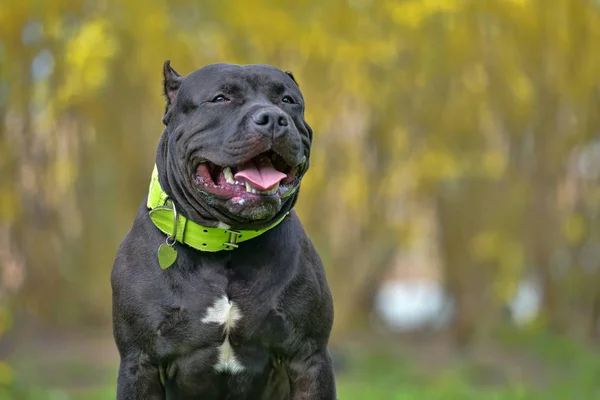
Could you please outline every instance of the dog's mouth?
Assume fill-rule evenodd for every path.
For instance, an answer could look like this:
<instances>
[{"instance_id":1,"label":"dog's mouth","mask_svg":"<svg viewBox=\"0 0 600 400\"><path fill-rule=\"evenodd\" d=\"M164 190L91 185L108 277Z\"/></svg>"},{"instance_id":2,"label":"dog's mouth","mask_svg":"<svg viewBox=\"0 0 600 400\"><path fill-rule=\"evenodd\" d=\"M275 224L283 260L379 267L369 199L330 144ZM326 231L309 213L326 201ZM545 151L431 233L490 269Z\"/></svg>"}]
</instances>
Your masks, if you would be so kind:
<instances>
[{"instance_id":1,"label":"dog's mouth","mask_svg":"<svg viewBox=\"0 0 600 400\"><path fill-rule=\"evenodd\" d=\"M299 164L295 166L289 166L276 152L268 151L257 156L239 165L230 167L223 167L206 160L201 161L197 167L194 182L201 191L221 198L231 198L236 197L240 199L263 196L277 196L283 199L291 195L299 185L301 176L306 166L306 158Z\"/></svg>"}]
</instances>

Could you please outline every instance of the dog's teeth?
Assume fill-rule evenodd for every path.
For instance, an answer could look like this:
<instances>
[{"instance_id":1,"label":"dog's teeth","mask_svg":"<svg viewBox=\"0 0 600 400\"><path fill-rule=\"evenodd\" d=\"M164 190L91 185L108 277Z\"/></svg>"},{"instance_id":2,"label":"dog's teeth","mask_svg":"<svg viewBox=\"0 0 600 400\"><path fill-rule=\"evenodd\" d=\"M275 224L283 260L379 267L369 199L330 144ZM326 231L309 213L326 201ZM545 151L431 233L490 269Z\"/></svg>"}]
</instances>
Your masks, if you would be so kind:
<instances>
[{"instance_id":1,"label":"dog's teeth","mask_svg":"<svg viewBox=\"0 0 600 400\"><path fill-rule=\"evenodd\" d=\"M223 169L223 172L226 182L230 184L234 184L235 182L233 178L233 175L231 170L230 167L227 167Z\"/></svg>"},{"instance_id":2,"label":"dog's teeth","mask_svg":"<svg viewBox=\"0 0 600 400\"><path fill-rule=\"evenodd\" d=\"M236 180L235 180L235 184L238 185L242 184L238 181Z\"/></svg>"},{"instance_id":3,"label":"dog's teeth","mask_svg":"<svg viewBox=\"0 0 600 400\"><path fill-rule=\"evenodd\" d=\"M246 190L248 193L259 194L263 194L270 195L276 193L279 189L280 184L276 184L273 188L266 190L261 190L254 187L247 181L245 181L245 186Z\"/></svg>"},{"instance_id":4,"label":"dog's teeth","mask_svg":"<svg viewBox=\"0 0 600 400\"><path fill-rule=\"evenodd\" d=\"M260 193L268 195L272 195L272 194L276 193L279 188L279 183L272 188L268 190L262 191L260 191Z\"/></svg>"}]
</instances>

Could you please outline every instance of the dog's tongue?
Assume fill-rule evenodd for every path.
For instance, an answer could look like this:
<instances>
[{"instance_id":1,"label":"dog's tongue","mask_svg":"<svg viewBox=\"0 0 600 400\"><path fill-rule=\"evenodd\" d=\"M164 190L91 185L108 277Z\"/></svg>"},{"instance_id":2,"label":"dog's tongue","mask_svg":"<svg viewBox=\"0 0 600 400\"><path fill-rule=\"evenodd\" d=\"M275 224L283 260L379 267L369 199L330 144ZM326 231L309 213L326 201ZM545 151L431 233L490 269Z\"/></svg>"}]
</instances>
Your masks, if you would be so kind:
<instances>
[{"instance_id":1,"label":"dog's tongue","mask_svg":"<svg viewBox=\"0 0 600 400\"><path fill-rule=\"evenodd\" d=\"M236 179L243 178L261 190L268 190L272 188L287 176L287 175L275 169L266 157L257 157L239 166L238 171L234 176Z\"/></svg>"}]
</instances>

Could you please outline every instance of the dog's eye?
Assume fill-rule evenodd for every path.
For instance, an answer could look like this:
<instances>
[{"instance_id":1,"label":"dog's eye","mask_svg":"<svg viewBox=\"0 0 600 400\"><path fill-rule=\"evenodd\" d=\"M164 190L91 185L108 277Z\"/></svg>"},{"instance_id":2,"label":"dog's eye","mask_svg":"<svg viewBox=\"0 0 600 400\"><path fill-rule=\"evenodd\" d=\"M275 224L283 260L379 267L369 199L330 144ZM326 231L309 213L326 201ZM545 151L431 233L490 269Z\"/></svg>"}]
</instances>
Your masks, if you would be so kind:
<instances>
[{"instance_id":1,"label":"dog's eye","mask_svg":"<svg viewBox=\"0 0 600 400\"><path fill-rule=\"evenodd\" d=\"M283 96L282 102L290 104L294 104L295 103L293 99L289 96L285 96L284 98Z\"/></svg>"},{"instance_id":2,"label":"dog's eye","mask_svg":"<svg viewBox=\"0 0 600 400\"><path fill-rule=\"evenodd\" d=\"M212 102L217 103L224 102L228 100L222 95L217 95L212 101Z\"/></svg>"}]
</instances>

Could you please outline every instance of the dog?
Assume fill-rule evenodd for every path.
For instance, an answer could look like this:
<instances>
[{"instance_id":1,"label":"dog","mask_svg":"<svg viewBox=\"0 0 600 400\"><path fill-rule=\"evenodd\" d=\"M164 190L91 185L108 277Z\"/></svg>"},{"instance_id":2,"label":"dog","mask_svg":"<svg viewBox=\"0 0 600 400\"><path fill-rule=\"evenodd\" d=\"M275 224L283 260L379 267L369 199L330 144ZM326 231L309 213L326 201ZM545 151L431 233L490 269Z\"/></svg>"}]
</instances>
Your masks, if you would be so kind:
<instances>
[{"instance_id":1,"label":"dog","mask_svg":"<svg viewBox=\"0 0 600 400\"><path fill-rule=\"evenodd\" d=\"M304 98L292 73L265 65L211 64L182 77L166 61L163 68L166 105L162 121L165 127L158 146L149 192L139 208L132 227L118 249L111 274L113 301L113 334L120 357L117 385L117 400L214 400L336 400L336 386L328 344L333 322L333 302L321 259L294 210L302 179L309 166L313 133L304 116Z\"/></svg>"}]
</instances>

